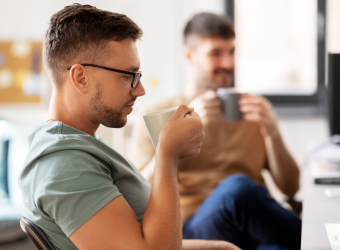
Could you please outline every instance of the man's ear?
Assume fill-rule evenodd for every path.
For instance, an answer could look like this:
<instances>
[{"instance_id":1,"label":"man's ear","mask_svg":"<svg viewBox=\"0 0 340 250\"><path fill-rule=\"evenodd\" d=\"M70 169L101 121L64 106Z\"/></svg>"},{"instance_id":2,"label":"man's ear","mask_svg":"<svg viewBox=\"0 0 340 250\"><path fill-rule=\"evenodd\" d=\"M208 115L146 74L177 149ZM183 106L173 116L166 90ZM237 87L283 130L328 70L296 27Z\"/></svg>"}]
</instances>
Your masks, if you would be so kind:
<instances>
[{"instance_id":1,"label":"man's ear","mask_svg":"<svg viewBox=\"0 0 340 250\"><path fill-rule=\"evenodd\" d=\"M86 75L86 68L80 64L74 64L71 68L69 74L72 84L77 91L81 93L87 93L89 90L89 86L88 79Z\"/></svg>"},{"instance_id":2,"label":"man's ear","mask_svg":"<svg viewBox=\"0 0 340 250\"><path fill-rule=\"evenodd\" d=\"M192 60L193 49L189 46L188 45L184 45L183 51L185 58L189 61L187 62L191 62Z\"/></svg>"}]
</instances>

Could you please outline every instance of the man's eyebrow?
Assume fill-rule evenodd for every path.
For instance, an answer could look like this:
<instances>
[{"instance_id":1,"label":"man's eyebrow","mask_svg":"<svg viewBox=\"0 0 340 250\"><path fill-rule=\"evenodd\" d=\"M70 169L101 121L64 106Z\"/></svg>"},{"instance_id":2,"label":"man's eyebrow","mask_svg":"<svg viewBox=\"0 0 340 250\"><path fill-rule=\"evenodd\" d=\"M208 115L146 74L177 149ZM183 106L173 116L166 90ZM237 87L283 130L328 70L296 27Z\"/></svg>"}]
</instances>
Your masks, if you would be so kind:
<instances>
[{"instance_id":1,"label":"man's eyebrow","mask_svg":"<svg viewBox=\"0 0 340 250\"><path fill-rule=\"evenodd\" d=\"M125 71L134 72L138 72L140 68L141 67L132 66L123 70Z\"/></svg>"}]
</instances>

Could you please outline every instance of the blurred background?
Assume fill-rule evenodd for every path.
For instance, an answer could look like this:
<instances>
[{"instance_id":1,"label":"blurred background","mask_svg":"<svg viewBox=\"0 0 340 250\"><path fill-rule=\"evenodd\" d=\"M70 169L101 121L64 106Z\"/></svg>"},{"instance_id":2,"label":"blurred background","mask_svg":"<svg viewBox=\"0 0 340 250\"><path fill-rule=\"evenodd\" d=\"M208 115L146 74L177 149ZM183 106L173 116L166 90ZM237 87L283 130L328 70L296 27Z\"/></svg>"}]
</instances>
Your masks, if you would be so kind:
<instances>
[{"instance_id":1,"label":"blurred background","mask_svg":"<svg viewBox=\"0 0 340 250\"><path fill-rule=\"evenodd\" d=\"M340 53L340 0L166 0L123 0L101 0L91 1L77 1L82 4L90 4L102 9L126 14L144 30L144 36L138 44L143 75L142 81L145 87L147 94L137 100L134 111L129 117L127 126L121 129L109 129L101 126L98 132L103 140L125 156L130 157L132 124L141 107L174 94L181 90L188 82L188 69L182 51L182 34L185 23L193 15L199 12L212 12L227 15L234 20L236 32L236 59L235 86L246 92L265 95L273 104L279 120L279 125L287 146L303 171L305 157L308 151L329 138L329 128L327 114L327 100L325 92L327 84L327 52ZM17 178L22 166L28 148L26 137L35 126L44 121L51 94L50 83L42 64L42 42L50 17L65 6L75 2L66 0L14 0L10 1L0 0L0 187L0 249L18 249L21 244L27 250L26 240L10 244L6 242L20 238L21 233L15 229L8 230L11 221L17 221L18 208L21 198L17 183ZM274 197L280 201L283 197L272 182L268 174L264 172L265 179ZM302 200L304 190L300 190L296 199Z\"/></svg>"}]
</instances>

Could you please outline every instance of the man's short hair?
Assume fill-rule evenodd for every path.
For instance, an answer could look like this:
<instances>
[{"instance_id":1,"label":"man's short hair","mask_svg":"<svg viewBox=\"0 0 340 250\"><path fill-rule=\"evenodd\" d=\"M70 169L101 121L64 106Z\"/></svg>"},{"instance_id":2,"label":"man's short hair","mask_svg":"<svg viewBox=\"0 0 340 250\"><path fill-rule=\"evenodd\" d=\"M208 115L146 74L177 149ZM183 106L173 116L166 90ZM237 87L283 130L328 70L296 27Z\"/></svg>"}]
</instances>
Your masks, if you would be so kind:
<instances>
[{"instance_id":1,"label":"man's short hair","mask_svg":"<svg viewBox=\"0 0 340 250\"><path fill-rule=\"evenodd\" d=\"M109 41L120 41L129 38L135 41L141 38L143 31L132 20L125 15L117 13L101 10L89 5L73 4L62 9L51 17L49 27L46 32L44 41L43 52L44 64L50 76L57 87L64 81L63 76L68 67L75 63L95 63L96 61L104 59L107 46Z\"/></svg>"},{"instance_id":2,"label":"man's short hair","mask_svg":"<svg viewBox=\"0 0 340 250\"><path fill-rule=\"evenodd\" d=\"M232 21L226 16L210 13L203 12L195 15L188 21L184 29L184 43L187 45L191 45L190 42L191 38L218 38L222 38L226 39L235 38L235 33Z\"/></svg>"}]
</instances>

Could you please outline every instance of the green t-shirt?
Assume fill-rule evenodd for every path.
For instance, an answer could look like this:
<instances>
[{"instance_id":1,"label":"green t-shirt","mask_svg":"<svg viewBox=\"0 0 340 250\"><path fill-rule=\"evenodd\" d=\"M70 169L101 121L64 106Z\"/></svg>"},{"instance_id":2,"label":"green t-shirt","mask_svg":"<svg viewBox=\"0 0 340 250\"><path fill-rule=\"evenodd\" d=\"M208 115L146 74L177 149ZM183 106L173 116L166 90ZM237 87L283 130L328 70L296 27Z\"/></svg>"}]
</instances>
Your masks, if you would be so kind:
<instances>
[{"instance_id":1,"label":"green t-shirt","mask_svg":"<svg viewBox=\"0 0 340 250\"><path fill-rule=\"evenodd\" d=\"M30 149L26 159L24 168L19 179L19 184L22 191L23 203L21 210L21 214L43 229L55 246L60 249L77 249L68 237L107 204L116 197L122 195L135 213L140 223L145 212L150 195L150 185L133 165L133 164L100 140L95 137L56 121L50 121L41 124L35 128L29 137L30 143ZM111 239L114 240L114 234Z\"/></svg>"}]
</instances>

